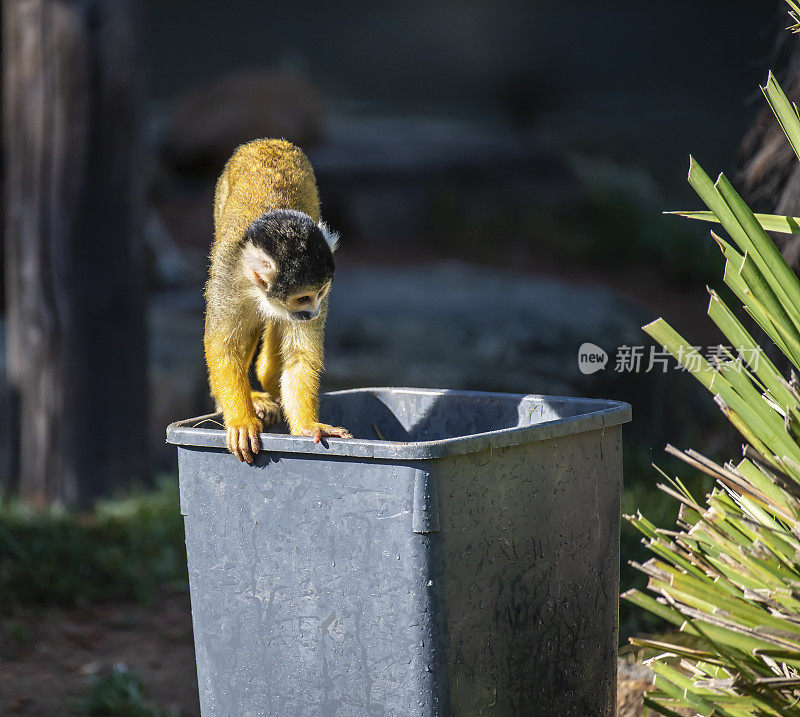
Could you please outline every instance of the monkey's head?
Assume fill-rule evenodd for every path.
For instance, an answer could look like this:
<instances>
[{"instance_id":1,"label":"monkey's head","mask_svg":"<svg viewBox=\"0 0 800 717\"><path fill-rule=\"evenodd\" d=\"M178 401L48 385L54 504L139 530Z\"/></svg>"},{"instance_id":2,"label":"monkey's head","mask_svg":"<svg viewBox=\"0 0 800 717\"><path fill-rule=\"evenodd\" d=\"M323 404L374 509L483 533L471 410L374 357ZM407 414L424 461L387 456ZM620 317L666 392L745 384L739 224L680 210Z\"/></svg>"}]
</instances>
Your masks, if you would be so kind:
<instances>
[{"instance_id":1,"label":"monkey's head","mask_svg":"<svg viewBox=\"0 0 800 717\"><path fill-rule=\"evenodd\" d=\"M316 224L308 214L293 210L273 210L262 215L250 225L242 240L243 271L257 293L260 305L267 314L280 319L294 321L309 321L318 317L323 300L330 289L335 269L333 254L339 237L322 223Z\"/></svg>"}]
</instances>

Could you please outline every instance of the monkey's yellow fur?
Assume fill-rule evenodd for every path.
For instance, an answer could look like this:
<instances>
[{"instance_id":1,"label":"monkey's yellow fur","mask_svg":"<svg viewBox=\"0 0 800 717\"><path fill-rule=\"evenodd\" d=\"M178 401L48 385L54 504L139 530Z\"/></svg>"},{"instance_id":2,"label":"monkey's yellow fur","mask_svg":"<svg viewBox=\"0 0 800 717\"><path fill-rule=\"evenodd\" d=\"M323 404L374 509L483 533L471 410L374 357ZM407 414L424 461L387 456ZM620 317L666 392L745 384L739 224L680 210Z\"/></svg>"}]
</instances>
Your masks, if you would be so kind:
<instances>
[{"instance_id":1,"label":"monkey's yellow fur","mask_svg":"<svg viewBox=\"0 0 800 717\"><path fill-rule=\"evenodd\" d=\"M227 431L229 448L239 456L258 452L258 432L279 418L278 397L291 433L318 436L338 435L344 430L318 423L318 400L319 376L323 366L323 338L328 296L324 298L319 317L315 321L299 322L273 320L265 317L252 297L253 288L241 268L241 239L252 222L267 211L278 209L294 209L309 215L316 224L320 218L319 199L313 169L301 150L284 140L257 140L240 147L229 160L217 183L214 204L215 235L211 253L211 268L206 290L207 311L204 341L211 393L223 413ZM251 391L248 373L260 337L263 345L256 359L256 375L264 391Z\"/></svg>"}]
</instances>

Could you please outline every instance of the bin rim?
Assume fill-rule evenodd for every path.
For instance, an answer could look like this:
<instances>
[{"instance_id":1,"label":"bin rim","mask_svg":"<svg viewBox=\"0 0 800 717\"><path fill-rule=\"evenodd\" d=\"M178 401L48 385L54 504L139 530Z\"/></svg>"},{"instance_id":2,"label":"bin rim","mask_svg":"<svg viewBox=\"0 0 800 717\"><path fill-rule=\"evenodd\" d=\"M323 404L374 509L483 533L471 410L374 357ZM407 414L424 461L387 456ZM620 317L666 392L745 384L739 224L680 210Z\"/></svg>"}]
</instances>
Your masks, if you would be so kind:
<instances>
[{"instance_id":1,"label":"bin rim","mask_svg":"<svg viewBox=\"0 0 800 717\"><path fill-rule=\"evenodd\" d=\"M373 392L414 393L435 396L454 395L464 397L475 397L536 402L573 402L587 405L597 409L573 416L544 421L528 426L512 427L437 440L400 442L375 439L350 439L330 438L316 445L311 437L265 432L260 433L260 449L267 452L299 453L317 456L335 456L392 460L426 460L466 454L556 438L621 425L632 420L631 404L614 400L544 395L401 387L365 387L328 392L324 396L339 396L357 393ZM194 427L195 423L216 420L222 422L221 411L171 423L166 430L166 442L179 446L227 450L224 430L220 428Z\"/></svg>"}]
</instances>

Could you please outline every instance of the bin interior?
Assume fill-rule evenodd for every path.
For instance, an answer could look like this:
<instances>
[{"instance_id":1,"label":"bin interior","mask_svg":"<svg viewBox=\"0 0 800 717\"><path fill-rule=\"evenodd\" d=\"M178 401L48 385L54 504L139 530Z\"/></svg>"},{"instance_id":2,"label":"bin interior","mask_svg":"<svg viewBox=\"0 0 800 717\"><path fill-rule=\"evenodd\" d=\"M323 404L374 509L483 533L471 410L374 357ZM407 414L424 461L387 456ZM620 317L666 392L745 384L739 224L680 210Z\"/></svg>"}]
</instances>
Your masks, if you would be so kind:
<instances>
[{"instance_id":1,"label":"bin interior","mask_svg":"<svg viewBox=\"0 0 800 717\"><path fill-rule=\"evenodd\" d=\"M586 414L607 408L607 402L569 398L492 394L455 391L423 391L411 389L365 389L326 394L321 397L320 420L329 424L346 426L355 438L370 440L382 439L395 442L435 441L468 436L481 433L534 425L539 423ZM272 432L284 432L286 427L275 427Z\"/></svg>"}]
</instances>

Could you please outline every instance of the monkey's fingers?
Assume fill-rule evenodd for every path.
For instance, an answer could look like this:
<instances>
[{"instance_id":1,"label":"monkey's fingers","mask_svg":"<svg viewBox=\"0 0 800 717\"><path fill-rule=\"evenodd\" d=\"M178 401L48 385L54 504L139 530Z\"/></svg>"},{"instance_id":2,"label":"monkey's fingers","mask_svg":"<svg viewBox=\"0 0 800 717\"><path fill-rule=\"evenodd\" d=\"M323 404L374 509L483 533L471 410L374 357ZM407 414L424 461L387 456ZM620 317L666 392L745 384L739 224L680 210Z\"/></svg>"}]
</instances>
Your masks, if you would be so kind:
<instances>
[{"instance_id":1,"label":"monkey's fingers","mask_svg":"<svg viewBox=\"0 0 800 717\"><path fill-rule=\"evenodd\" d=\"M249 464L253 462L253 454L258 452L252 449L251 437L247 428L241 428L239 431L239 449L242 456L244 456L244 460Z\"/></svg>"},{"instance_id":2,"label":"monkey's fingers","mask_svg":"<svg viewBox=\"0 0 800 717\"><path fill-rule=\"evenodd\" d=\"M347 439L351 439L352 435L345 429L341 427L337 427L318 423L309 428L301 430L301 435L309 436L314 438L314 442L318 444L323 438L330 437L335 437Z\"/></svg>"},{"instance_id":3,"label":"monkey's fingers","mask_svg":"<svg viewBox=\"0 0 800 717\"><path fill-rule=\"evenodd\" d=\"M226 430L226 445L229 452L234 455L238 457L237 453L238 447L238 432L235 428L227 427Z\"/></svg>"},{"instance_id":4,"label":"monkey's fingers","mask_svg":"<svg viewBox=\"0 0 800 717\"><path fill-rule=\"evenodd\" d=\"M259 438L260 422L252 425L238 426L234 426L228 427L227 432L226 441L229 451L241 461L251 464L254 459L254 455L258 454L260 449Z\"/></svg>"},{"instance_id":5,"label":"monkey's fingers","mask_svg":"<svg viewBox=\"0 0 800 717\"><path fill-rule=\"evenodd\" d=\"M240 461L245 461L245 456L240 447L240 427L228 427L227 431L226 442L229 451Z\"/></svg>"},{"instance_id":6,"label":"monkey's fingers","mask_svg":"<svg viewBox=\"0 0 800 717\"><path fill-rule=\"evenodd\" d=\"M345 439L352 439L353 437L351 433L347 429L340 427L327 426L324 430L324 435L331 437L337 437Z\"/></svg>"}]
</instances>

